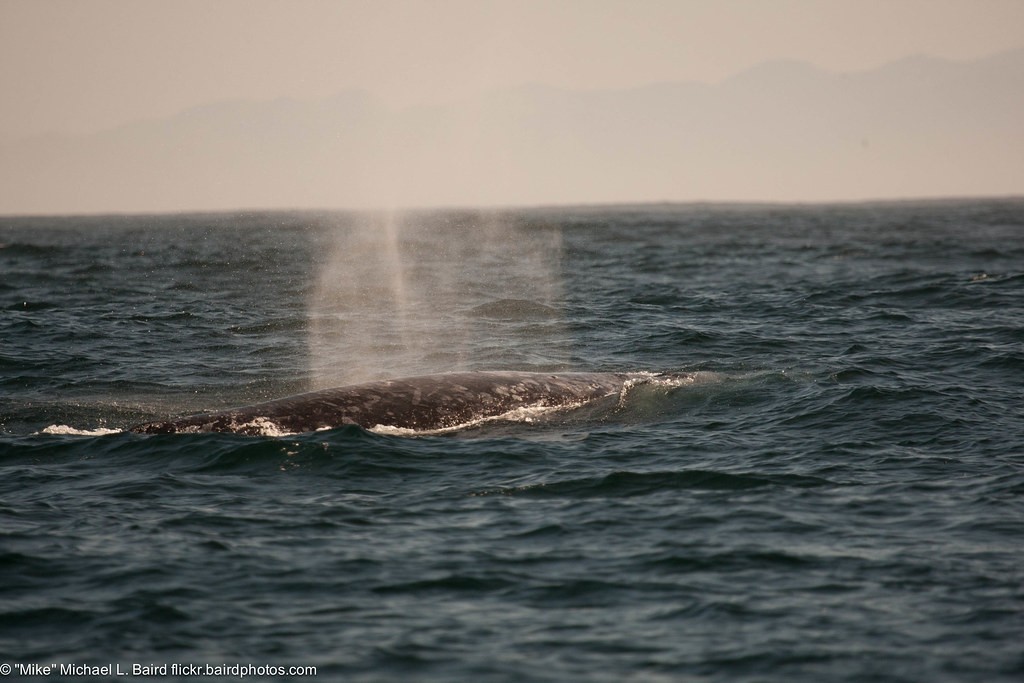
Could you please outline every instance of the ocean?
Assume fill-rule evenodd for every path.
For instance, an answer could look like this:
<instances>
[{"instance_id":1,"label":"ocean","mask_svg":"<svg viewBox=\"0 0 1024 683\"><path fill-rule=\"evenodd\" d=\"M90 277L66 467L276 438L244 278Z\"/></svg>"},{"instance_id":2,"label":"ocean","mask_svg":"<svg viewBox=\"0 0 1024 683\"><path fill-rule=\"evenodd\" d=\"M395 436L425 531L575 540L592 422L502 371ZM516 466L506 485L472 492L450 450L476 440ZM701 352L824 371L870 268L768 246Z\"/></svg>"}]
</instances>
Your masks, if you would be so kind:
<instances>
[{"instance_id":1,"label":"ocean","mask_svg":"<svg viewBox=\"0 0 1024 683\"><path fill-rule=\"evenodd\" d=\"M0 662L8 679L90 680L599 681L1021 681L1024 664L1024 199L815 205L668 205L363 213L289 212L0 218ZM135 423L270 400L315 389L416 374L479 370L687 373L692 382L642 384L610 401L477 422L439 434L354 427L274 436L127 433Z\"/></svg>"}]
</instances>

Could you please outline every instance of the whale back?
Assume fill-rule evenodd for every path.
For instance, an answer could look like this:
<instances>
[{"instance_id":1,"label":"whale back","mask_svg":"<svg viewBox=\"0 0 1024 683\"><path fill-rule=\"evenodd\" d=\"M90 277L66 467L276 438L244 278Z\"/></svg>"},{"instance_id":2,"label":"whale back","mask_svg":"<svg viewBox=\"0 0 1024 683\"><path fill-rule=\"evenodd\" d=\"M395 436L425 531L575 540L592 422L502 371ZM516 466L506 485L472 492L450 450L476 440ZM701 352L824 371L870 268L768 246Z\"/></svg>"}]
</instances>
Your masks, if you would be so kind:
<instances>
[{"instance_id":1,"label":"whale back","mask_svg":"<svg viewBox=\"0 0 1024 683\"><path fill-rule=\"evenodd\" d=\"M419 431L428 431L452 428L484 418L498 416L519 408L573 406L621 392L630 375L623 373L462 372L384 380L317 391L234 409L136 425L129 431L148 434L165 433L223 432L251 434L308 432L355 424L366 429L383 426Z\"/></svg>"}]
</instances>

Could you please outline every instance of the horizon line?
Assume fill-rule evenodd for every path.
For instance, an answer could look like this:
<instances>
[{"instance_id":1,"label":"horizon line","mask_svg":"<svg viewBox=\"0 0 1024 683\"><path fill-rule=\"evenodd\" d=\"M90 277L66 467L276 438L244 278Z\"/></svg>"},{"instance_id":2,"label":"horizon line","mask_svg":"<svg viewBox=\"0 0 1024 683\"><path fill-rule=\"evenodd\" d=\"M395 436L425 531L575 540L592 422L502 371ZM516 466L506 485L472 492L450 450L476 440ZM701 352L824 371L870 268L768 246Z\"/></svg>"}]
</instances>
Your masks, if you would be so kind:
<instances>
[{"instance_id":1,"label":"horizon line","mask_svg":"<svg viewBox=\"0 0 1024 683\"><path fill-rule=\"evenodd\" d=\"M451 212L508 213L538 211L610 211L660 207L664 209L705 208L729 209L847 207L888 205L957 204L1024 201L1024 193L1014 194L944 195L825 200L744 200L740 199L722 200L659 200L549 203L537 204L412 206L406 207L252 207L139 211L109 211L105 210L65 213L29 212L7 213L0 212L0 220L37 219L161 217L180 216L230 216L272 214L331 214L442 213Z\"/></svg>"}]
</instances>

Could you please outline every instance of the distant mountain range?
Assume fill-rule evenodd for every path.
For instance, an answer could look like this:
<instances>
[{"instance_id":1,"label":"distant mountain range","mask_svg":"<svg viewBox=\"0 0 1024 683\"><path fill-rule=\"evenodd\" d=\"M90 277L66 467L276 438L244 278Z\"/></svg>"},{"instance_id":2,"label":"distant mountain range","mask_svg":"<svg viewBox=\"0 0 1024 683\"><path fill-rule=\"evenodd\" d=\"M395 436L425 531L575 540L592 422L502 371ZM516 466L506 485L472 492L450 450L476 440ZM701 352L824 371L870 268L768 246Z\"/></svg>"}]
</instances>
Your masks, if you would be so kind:
<instances>
[{"instance_id":1,"label":"distant mountain range","mask_svg":"<svg viewBox=\"0 0 1024 683\"><path fill-rule=\"evenodd\" d=\"M227 101L194 108L164 119L143 121L90 135L36 137L0 147L0 213L41 213L467 205L516 205L711 200L817 201L884 198L1024 194L1024 49L964 64L917 56L865 72L835 74L798 62L767 62L717 84L667 83L616 91L578 91L535 85L497 91L445 105L390 109L365 92L347 91L322 101Z\"/></svg>"}]
</instances>

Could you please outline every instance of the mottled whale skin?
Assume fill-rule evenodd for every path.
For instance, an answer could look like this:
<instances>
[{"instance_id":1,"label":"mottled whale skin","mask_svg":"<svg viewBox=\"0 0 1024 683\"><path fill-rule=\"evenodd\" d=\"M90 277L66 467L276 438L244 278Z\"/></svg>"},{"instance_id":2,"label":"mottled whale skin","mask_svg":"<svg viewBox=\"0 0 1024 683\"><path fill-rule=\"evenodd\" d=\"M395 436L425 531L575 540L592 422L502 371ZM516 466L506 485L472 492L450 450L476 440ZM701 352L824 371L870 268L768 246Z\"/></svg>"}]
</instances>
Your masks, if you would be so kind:
<instances>
[{"instance_id":1,"label":"mottled whale skin","mask_svg":"<svg viewBox=\"0 0 1024 683\"><path fill-rule=\"evenodd\" d=\"M484 418L498 416L521 407L551 407L572 406L620 393L628 381L638 378L636 373L459 372L377 381L312 392L240 408L136 425L129 431L146 434L224 432L258 435L267 433L268 426L282 433L301 433L352 425L370 429L381 426L420 431L429 431L452 428Z\"/></svg>"}]
</instances>

